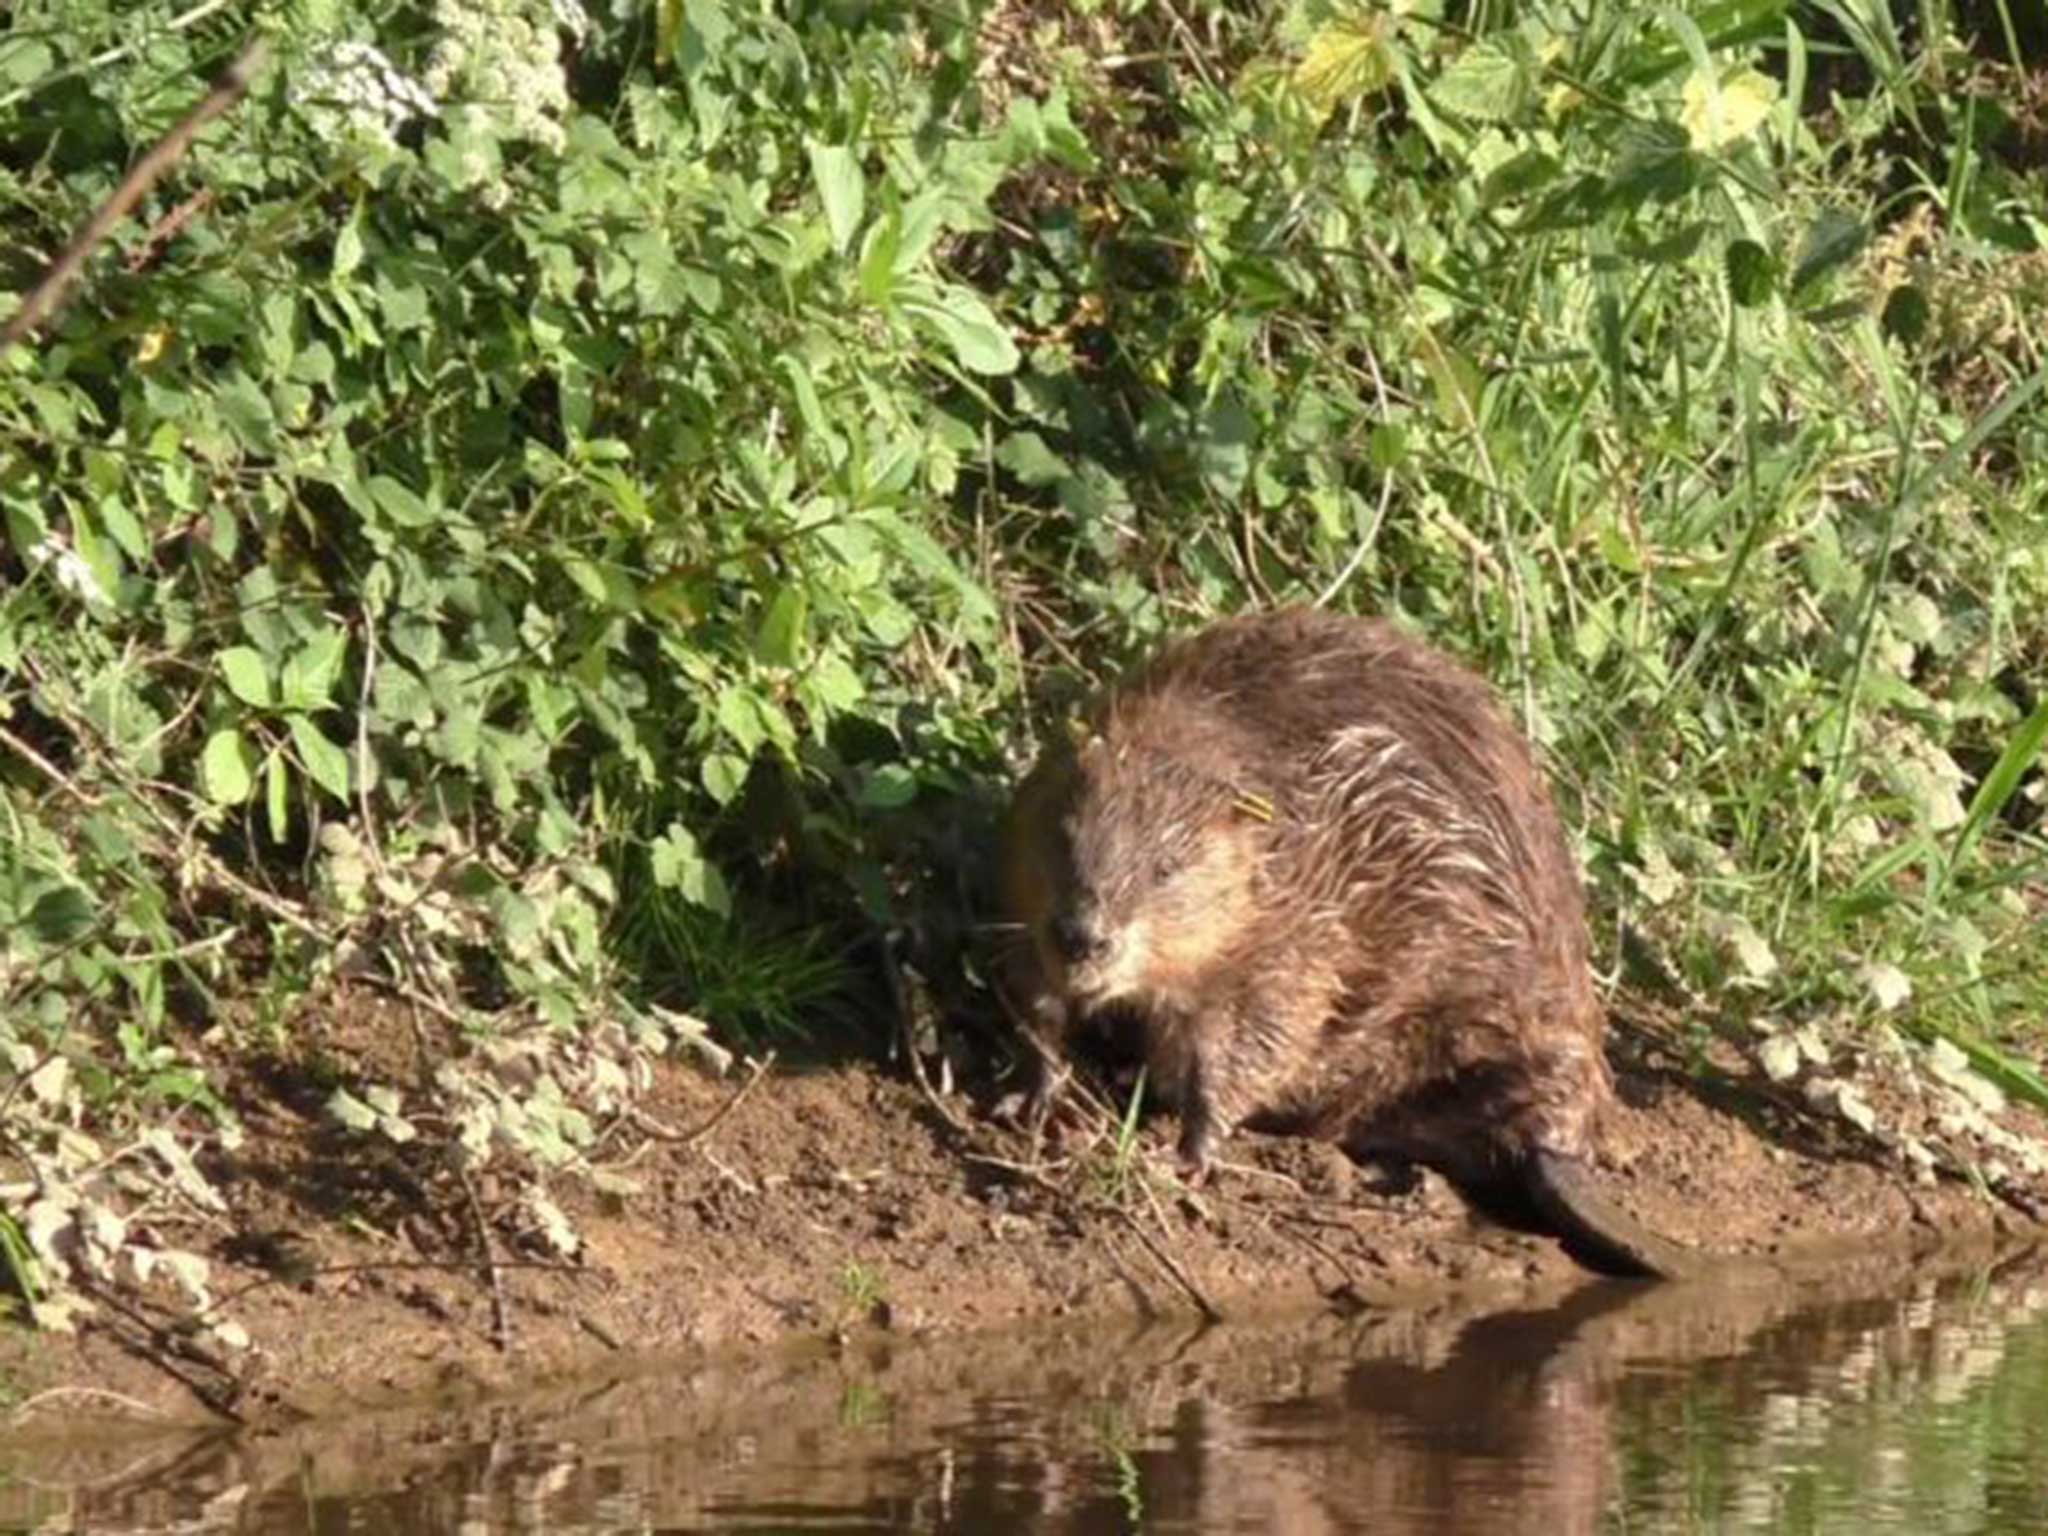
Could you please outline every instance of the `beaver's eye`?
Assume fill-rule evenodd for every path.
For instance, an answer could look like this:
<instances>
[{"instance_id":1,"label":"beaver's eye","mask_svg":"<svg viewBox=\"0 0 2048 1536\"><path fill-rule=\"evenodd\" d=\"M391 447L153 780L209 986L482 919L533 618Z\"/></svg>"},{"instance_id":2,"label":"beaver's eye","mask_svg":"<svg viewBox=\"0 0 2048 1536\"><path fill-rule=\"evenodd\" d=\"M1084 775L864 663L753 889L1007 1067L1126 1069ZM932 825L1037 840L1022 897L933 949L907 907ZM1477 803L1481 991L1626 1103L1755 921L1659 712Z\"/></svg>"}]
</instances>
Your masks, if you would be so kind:
<instances>
[{"instance_id":1,"label":"beaver's eye","mask_svg":"<svg viewBox=\"0 0 2048 1536\"><path fill-rule=\"evenodd\" d=\"M1166 844L1155 849L1150 855L1149 869L1154 882L1165 882L1180 873L1187 863L1186 850L1178 844Z\"/></svg>"}]
</instances>

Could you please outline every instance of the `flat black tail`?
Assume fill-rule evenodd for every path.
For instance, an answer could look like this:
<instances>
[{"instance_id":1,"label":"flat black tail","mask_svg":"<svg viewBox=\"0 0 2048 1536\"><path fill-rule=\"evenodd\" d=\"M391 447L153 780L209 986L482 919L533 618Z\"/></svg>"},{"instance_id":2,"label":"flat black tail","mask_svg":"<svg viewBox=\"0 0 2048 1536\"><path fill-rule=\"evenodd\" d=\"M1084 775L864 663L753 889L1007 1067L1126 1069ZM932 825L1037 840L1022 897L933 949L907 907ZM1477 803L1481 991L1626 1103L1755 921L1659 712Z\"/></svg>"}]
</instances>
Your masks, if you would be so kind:
<instances>
[{"instance_id":1,"label":"flat black tail","mask_svg":"<svg viewBox=\"0 0 2048 1536\"><path fill-rule=\"evenodd\" d=\"M1571 1257L1599 1273L1619 1276L1676 1279L1696 1274L1705 1266L1702 1255L1648 1229L1620 1209L1601 1189L1585 1161L1538 1149L1530 1153L1526 1162L1528 1195Z\"/></svg>"}]
</instances>

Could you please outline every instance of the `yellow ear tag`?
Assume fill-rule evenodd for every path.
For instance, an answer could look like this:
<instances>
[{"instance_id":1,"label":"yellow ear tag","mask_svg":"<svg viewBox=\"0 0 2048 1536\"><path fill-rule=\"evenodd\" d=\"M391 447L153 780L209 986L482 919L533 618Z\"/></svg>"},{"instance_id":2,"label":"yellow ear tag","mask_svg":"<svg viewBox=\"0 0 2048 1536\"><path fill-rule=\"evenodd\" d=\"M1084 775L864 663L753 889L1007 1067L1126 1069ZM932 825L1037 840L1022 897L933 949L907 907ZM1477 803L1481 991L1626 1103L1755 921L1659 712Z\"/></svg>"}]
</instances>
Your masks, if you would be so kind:
<instances>
[{"instance_id":1,"label":"yellow ear tag","mask_svg":"<svg viewBox=\"0 0 2048 1536\"><path fill-rule=\"evenodd\" d=\"M1088 721L1081 717L1075 716L1069 718L1066 723L1066 731L1071 747L1078 752L1087 747L1095 735Z\"/></svg>"},{"instance_id":2,"label":"yellow ear tag","mask_svg":"<svg viewBox=\"0 0 2048 1536\"><path fill-rule=\"evenodd\" d=\"M1262 822L1269 823L1273 821L1275 813L1274 803L1268 796L1249 791L1239 791L1233 800L1233 809L1250 818Z\"/></svg>"}]
</instances>

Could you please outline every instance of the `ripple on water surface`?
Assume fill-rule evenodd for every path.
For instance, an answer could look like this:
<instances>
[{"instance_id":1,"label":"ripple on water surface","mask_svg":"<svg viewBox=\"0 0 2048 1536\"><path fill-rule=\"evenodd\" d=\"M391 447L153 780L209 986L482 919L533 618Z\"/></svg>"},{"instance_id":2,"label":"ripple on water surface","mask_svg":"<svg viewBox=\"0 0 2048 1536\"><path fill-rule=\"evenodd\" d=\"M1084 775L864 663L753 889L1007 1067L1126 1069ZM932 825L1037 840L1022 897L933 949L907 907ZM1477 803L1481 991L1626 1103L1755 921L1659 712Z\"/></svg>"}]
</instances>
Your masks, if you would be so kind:
<instances>
[{"instance_id":1,"label":"ripple on water surface","mask_svg":"<svg viewBox=\"0 0 2048 1536\"><path fill-rule=\"evenodd\" d=\"M2048 1264L2019 1260L1924 1274L1899 1293L1896 1265L1665 1288L1594 1283L1545 1308L1486 1312L1467 1302L1208 1329L1102 1323L964 1342L870 1341L837 1353L733 1359L453 1413L387 1414L264 1437L168 1440L99 1433L0 1446L0 1531L334 1533L475 1536L498 1532L1193 1532L1567 1535L1582 1532L2048 1532Z\"/></svg>"}]
</instances>

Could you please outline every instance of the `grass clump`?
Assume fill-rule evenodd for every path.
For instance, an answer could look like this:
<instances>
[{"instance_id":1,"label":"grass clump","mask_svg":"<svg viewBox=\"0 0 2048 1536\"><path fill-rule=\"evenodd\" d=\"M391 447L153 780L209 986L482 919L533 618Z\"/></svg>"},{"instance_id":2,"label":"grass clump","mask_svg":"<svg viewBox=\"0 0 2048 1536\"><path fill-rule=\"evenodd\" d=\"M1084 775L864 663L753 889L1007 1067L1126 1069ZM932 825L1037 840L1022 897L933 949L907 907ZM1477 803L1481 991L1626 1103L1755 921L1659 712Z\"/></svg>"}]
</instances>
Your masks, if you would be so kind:
<instances>
[{"instance_id":1,"label":"grass clump","mask_svg":"<svg viewBox=\"0 0 2048 1536\"><path fill-rule=\"evenodd\" d=\"M703 1016L726 1032L844 1034L878 1005L866 958L888 933L914 934L935 966L968 944L988 806L1046 714L1143 645L1205 616L1285 600L1392 610L1496 676L1555 767L1583 842L1601 930L1725 1019L1894 1016L1982 1051L2027 1092L2048 990L2042 902L2048 596L2041 66L1998 9L1923 2L1910 29L1869 8L1727 0L1688 6L1131 2L1114 6L579 5L519 0L218 7L23 0L0 47L0 291L18 294L253 27L273 34L275 63L100 250L60 321L0 359L0 911L0 1173L27 1252L88 1219L111 1137L167 1188L204 1177L179 1148L235 1131L208 1083L245 1028L337 972L468 1019L511 1002L568 1037L595 1011Z\"/></svg>"}]
</instances>

